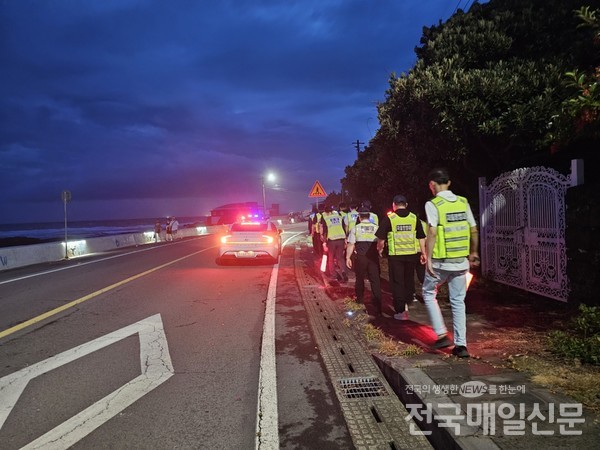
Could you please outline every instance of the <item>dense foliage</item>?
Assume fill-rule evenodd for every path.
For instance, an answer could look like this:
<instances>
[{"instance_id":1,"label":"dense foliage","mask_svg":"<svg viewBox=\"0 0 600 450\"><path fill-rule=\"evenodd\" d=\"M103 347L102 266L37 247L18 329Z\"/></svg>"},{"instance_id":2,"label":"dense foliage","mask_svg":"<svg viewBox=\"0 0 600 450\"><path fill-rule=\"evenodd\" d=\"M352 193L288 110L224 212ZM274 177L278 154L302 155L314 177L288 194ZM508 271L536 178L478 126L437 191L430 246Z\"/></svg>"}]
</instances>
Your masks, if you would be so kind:
<instances>
[{"instance_id":1,"label":"dense foliage","mask_svg":"<svg viewBox=\"0 0 600 450\"><path fill-rule=\"evenodd\" d=\"M419 46L415 50L419 60L407 74L391 75L384 101L377 106L380 128L353 165L348 167L342 184L351 197L358 200L369 197L378 211L387 209L396 193L406 194L412 207L418 212L429 195L425 178L429 169L443 164L451 169L454 191L476 199L477 178L481 176L493 177L513 168L543 164L557 167L582 152L589 152L597 146L600 123L598 112L598 54L593 41L598 42L596 9L600 8L599 0L492 0L485 4L475 3L468 12L458 11L445 23L425 28Z\"/></svg>"},{"instance_id":2,"label":"dense foliage","mask_svg":"<svg viewBox=\"0 0 600 450\"><path fill-rule=\"evenodd\" d=\"M583 363L600 364L600 308L596 307L589 307L585 305L579 305L579 313L571 322L570 326L567 331L556 330L549 333L549 346L553 352L563 358L576 359Z\"/></svg>"}]
</instances>

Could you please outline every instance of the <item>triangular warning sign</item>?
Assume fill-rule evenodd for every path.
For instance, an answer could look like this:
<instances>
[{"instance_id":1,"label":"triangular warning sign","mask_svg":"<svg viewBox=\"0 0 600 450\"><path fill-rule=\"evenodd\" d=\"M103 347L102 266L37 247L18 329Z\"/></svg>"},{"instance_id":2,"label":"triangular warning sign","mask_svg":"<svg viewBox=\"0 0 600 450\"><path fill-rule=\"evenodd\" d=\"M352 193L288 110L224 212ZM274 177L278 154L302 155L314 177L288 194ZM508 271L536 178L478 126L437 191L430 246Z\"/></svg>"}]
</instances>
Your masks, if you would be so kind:
<instances>
[{"instance_id":1,"label":"triangular warning sign","mask_svg":"<svg viewBox=\"0 0 600 450\"><path fill-rule=\"evenodd\" d=\"M318 180L316 180L309 194L309 197L326 197L327 195L321 184L320 184Z\"/></svg>"}]
</instances>

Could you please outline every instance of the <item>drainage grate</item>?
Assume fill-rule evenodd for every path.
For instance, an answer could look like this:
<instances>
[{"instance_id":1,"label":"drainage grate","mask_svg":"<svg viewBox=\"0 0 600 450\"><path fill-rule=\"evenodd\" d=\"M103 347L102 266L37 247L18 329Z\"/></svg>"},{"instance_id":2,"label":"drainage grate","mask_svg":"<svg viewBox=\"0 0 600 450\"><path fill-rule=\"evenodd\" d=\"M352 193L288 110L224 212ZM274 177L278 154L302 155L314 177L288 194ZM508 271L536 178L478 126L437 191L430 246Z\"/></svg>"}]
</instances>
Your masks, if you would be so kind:
<instances>
[{"instance_id":1,"label":"drainage grate","mask_svg":"<svg viewBox=\"0 0 600 450\"><path fill-rule=\"evenodd\" d=\"M380 397L389 395L381 381L376 377L355 377L351 378L345 378L338 381L342 393L345 398L367 398Z\"/></svg>"}]
</instances>

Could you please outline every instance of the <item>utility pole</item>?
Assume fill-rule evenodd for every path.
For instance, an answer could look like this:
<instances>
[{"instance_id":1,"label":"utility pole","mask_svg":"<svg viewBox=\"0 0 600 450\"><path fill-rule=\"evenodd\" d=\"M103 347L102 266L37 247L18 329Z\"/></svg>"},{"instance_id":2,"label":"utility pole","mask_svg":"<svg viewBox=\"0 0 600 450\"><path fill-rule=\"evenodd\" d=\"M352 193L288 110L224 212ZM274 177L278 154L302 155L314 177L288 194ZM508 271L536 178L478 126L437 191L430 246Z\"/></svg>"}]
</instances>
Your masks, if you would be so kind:
<instances>
[{"instance_id":1,"label":"utility pole","mask_svg":"<svg viewBox=\"0 0 600 450\"><path fill-rule=\"evenodd\" d=\"M357 138L356 142L353 143L357 151L357 158L358 158L360 151L360 145L363 144L364 144L364 142L360 142Z\"/></svg>"},{"instance_id":2,"label":"utility pole","mask_svg":"<svg viewBox=\"0 0 600 450\"><path fill-rule=\"evenodd\" d=\"M64 190L61 194L61 198L64 204L64 212L65 240L64 244L65 246L65 259L69 259L68 252L67 226L67 203L71 201L72 196L70 191L66 190Z\"/></svg>"}]
</instances>

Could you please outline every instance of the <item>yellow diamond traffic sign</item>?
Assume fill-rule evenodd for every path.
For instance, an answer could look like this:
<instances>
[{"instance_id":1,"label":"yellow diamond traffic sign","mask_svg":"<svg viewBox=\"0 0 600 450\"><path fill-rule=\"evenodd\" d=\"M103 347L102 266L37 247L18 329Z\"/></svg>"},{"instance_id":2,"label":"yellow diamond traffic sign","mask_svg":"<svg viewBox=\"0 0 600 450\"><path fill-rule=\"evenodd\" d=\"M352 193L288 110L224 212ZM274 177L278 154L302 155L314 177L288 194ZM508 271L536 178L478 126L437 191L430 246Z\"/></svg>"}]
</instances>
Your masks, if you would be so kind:
<instances>
[{"instance_id":1,"label":"yellow diamond traffic sign","mask_svg":"<svg viewBox=\"0 0 600 450\"><path fill-rule=\"evenodd\" d=\"M324 189L318 180L316 180L309 194L309 197L326 197L327 195Z\"/></svg>"}]
</instances>

